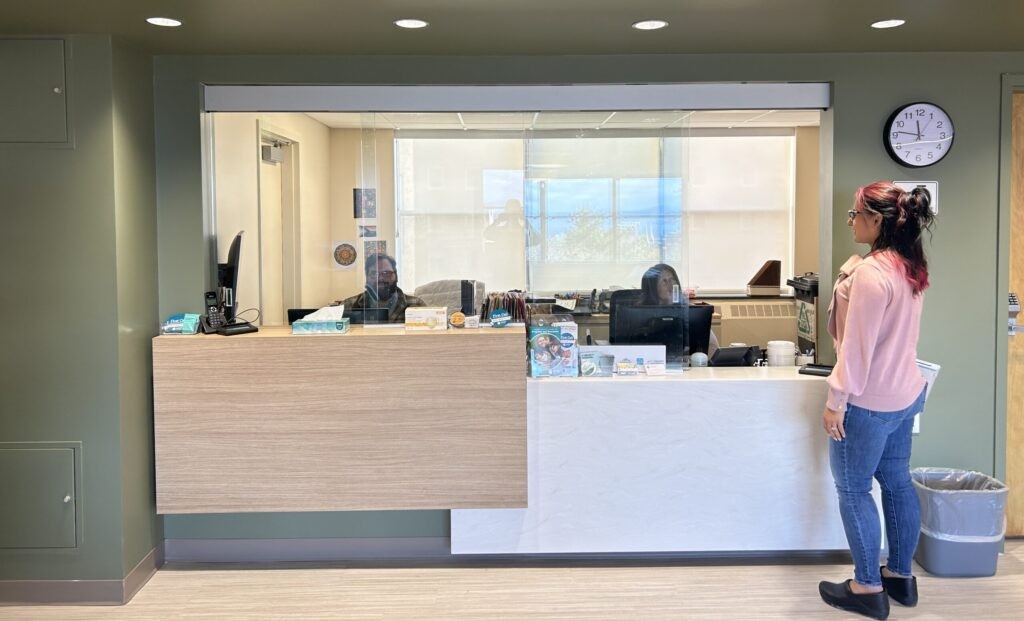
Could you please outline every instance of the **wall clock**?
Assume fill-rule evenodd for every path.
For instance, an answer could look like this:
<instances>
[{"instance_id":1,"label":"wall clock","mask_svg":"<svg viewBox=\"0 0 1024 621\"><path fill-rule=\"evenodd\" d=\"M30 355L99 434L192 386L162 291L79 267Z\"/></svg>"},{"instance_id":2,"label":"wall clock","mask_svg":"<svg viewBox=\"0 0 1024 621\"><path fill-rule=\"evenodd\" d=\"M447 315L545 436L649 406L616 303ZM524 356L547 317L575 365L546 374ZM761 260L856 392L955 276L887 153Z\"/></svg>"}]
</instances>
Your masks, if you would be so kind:
<instances>
[{"instance_id":1,"label":"wall clock","mask_svg":"<svg viewBox=\"0 0 1024 621\"><path fill-rule=\"evenodd\" d=\"M954 137L954 126L949 116L940 106L926 102L916 102L899 107L889 117L883 129L883 142L887 152L896 162L906 167L919 168L932 165L942 160L949 152L952 146Z\"/></svg>"}]
</instances>

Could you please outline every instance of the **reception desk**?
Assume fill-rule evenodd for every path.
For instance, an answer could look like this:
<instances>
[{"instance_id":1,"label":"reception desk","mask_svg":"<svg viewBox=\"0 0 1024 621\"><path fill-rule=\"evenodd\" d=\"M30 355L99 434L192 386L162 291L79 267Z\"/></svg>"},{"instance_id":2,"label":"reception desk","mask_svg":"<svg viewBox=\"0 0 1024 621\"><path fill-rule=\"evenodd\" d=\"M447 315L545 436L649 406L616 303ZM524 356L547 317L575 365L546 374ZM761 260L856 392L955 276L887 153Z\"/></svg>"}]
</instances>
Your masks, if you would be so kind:
<instances>
[{"instance_id":1,"label":"reception desk","mask_svg":"<svg viewBox=\"0 0 1024 621\"><path fill-rule=\"evenodd\" d=\"M827 389L824 378L798 374L796 368L702 368L662 377L604 378L544 378L528 380L528 508L451 511L451 550L455 554L622 553L649 552L743 552L846 549L846 543L828 463L828 439L822 430L821 417Z\"/></svg>"},{"instance_id":2,"label":"reception desk","mask_svg":"<svg viewBox=\"0 0 1024 621\"><path fill-rule=\"evenodd\" d=\"M291 335L288 328L263 328L257 333L227 337L217 335L159 336L153 342L157 513L193 513L364 510L371 509L443 509L461 507L526 507L526 377L524 328L406 332L401 326L384 328L353 326L347 335Z\"/></svg>"}]
</instances>

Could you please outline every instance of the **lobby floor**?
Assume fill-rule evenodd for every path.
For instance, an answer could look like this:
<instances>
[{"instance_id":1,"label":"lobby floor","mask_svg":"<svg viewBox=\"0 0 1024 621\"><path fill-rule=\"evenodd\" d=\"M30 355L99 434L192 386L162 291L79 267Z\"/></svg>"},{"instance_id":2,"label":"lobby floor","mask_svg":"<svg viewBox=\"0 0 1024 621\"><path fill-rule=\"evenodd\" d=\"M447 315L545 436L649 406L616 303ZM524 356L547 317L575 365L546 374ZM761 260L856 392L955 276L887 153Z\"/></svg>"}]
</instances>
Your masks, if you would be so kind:
<instances>
[{"instance_id":1,"label":"lobby floor","mask_svg":"<svg viewBox=\"0 0 1024 621\"><path fill-rule=\"evenodd\" d=\"M613 566L609 563L573 564L546 562L529 567L519 565L390 567L226 566L167 566L156 574L128 605L119 607L75 606L0 607L0 619L69 621L103 619L121 619L163 621L182 619L301 619L305 621L325 619L569 619L802 620L863 619L828 608L819 599L815 585L822 579L838 581L850 576L850 565L808 564L689 564L662 562L642 565L632 561ZM894 605L889 619L1012 620L1024 618L1024 540L1009 541L995 577L951 580L919 574L921 604L911 610Z\"/></svg>"}]
</instances>

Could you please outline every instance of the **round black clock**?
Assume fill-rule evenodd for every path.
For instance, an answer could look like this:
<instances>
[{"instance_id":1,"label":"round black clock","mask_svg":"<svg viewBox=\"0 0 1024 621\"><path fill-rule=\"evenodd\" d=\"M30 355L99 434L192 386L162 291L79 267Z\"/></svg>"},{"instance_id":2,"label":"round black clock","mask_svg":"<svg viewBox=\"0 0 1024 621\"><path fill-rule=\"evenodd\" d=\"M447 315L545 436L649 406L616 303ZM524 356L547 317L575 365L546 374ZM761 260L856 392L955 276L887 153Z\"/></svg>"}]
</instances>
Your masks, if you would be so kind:
<instances>
[{"instance_id":1,"label":"round black clock","mask_svg":"<svg viewBox=\"0 0 1024 621\"><path fill-rule=\"evenodd\" d=\"M954 137L954 126L949 116L940 106L926 102L917 102L901 106L890 115L883 128L883 142L887 152L897 163L907 167L917 168L929 166L942 160L948 153L952 146Z\"/></svg>"}]
</instances>

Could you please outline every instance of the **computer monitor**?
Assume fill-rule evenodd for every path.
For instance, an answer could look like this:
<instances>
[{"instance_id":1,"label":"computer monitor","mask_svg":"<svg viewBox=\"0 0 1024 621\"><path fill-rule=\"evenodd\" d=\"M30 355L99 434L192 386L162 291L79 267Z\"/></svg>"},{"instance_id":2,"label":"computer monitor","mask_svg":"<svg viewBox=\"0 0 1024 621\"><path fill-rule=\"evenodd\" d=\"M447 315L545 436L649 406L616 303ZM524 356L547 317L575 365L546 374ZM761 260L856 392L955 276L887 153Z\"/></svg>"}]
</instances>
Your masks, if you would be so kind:
<instances>
[{"instance_id":1,"label":"computer monitor","mask_svg":"<svg viewBox=\"0 0 1024 621\"><path fill-rule=\"evenodd\" d=\"M217 280L219 301L223 310L225 320L230 323L235 318L236 312L237 288L240 251L241 243L244 231L240 231L234 238L230 246L226 263L217 263Z\"/></svg>"},{"instance_id":2,"label":"computer monitor","mask_svg":"<svg viewBox=\"0 0 1024 621\"><path fill-rule=\"evenodd\" d=\"M291 325L295 322L314 312L319 309L307 308L301 308L295 309L290 307L287 311L288 324Z\"/></svg>"},{"instance_id":3,"label":"computer monitor","mask_svg":"<svg viewBox=\"0 0 1024 621\"><path fill-rule=\"evenodd\" d=\"M707 354L710 335L713 306L618 304L610 315L609 340L610 344L662 344L666 346L666 362L677 362L688 360L689 355L699 351Z\"/></svg>"},{"instance_id":4,"label":"computer monitor","mask_svg":"<svg viewBox=\"0 0 1024 621\"><path fill-rule=\"evenodd\" d=\"M349 318L351 324L380 324L389 323L389 308L370 308L352 309L346 308L344 312L344 316Z\"/></svg>"}]
</instances>

